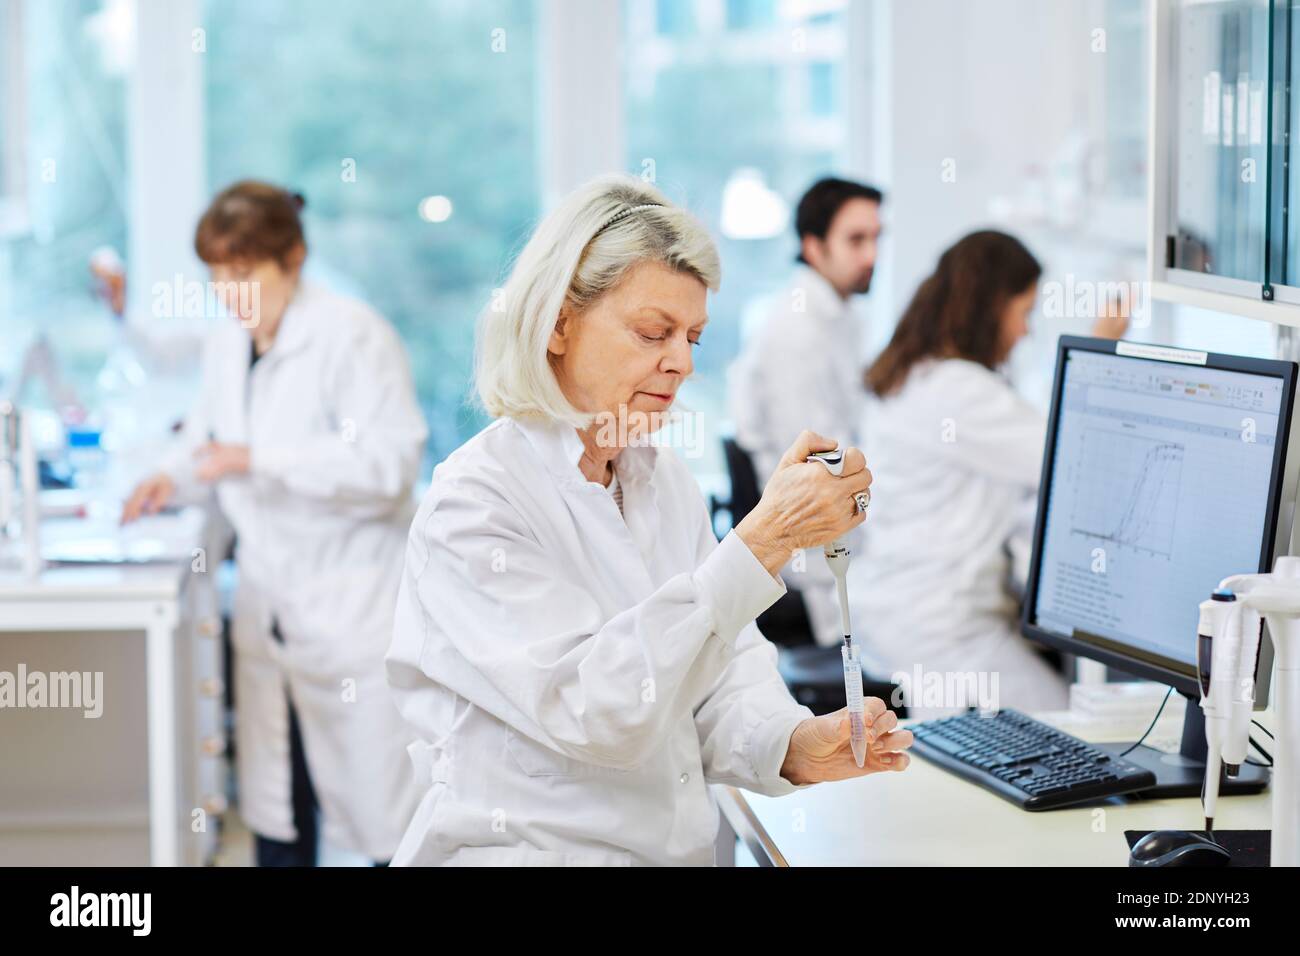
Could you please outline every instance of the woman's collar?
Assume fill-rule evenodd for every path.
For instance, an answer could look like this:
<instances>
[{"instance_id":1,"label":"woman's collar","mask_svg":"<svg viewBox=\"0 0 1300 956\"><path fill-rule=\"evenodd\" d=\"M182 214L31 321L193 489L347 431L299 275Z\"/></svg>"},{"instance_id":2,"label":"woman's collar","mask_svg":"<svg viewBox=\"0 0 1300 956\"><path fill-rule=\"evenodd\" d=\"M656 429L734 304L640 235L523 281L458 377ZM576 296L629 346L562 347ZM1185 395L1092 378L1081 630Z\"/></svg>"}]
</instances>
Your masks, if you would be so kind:
<instances>
[{"instance_id":1,"label":"woman's collar","mask_svg":"<svg viewBox=\"0 0 1300 956\"><path fill-rule=\"evenodd\" d=\"M310 284L300 280L281 317L272 344L263 355L267 357L274 355L277 360L307 344L313 331L310 318L302 313L308 308L315 291Z\"/></svg>"},{"instance_id":2,"label":"woman's collar","mask_svg":"<svg viewBox=\"0 0 1300 956\"><path fill-rule=\"evenodd\" d=\"M570 424L542 418L521 418L513 420L533 445L551 473L564 480L592 484L580 470L580 461L586 449L578 430ZM620 482L625 486L647 478L653 469L657 451L653 444L647 440L626 446L616 458L614 466L618 473Z\"/></svg>"}]
</instances>

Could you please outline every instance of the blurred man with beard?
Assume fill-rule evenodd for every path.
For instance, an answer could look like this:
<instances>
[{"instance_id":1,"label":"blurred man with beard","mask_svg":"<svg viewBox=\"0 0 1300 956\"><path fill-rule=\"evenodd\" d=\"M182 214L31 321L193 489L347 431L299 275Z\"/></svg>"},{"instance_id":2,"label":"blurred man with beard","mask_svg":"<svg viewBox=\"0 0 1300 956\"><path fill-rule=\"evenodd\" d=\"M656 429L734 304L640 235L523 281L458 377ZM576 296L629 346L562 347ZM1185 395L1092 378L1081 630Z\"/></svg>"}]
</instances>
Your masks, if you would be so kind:
<instances>
[{"instance_id":1,"label":"blurred man with beard","mask_svg":"<svg viewBox=\"0 0 1300 956\"><path fill-rule=\"evenodd\" d=\"M778 295L763 323L749 338L730 373L729 397L737 444L751 455L762 487L771 475L785 450L805 428L838 441L842 448L856 444L864 393L861 352L862 326L850 303L854 296L865 294L870 289L881 231L880 210L883 193L869 185L828 177L815 183L800 200L794 221L800 245L796 270L788 287ZM822 583L823 560L806 557L806 572L786 577L789 585L803 591L817 641L828 645L840 641L838 608L829 574Z\"/></svg>"}]
</instances>

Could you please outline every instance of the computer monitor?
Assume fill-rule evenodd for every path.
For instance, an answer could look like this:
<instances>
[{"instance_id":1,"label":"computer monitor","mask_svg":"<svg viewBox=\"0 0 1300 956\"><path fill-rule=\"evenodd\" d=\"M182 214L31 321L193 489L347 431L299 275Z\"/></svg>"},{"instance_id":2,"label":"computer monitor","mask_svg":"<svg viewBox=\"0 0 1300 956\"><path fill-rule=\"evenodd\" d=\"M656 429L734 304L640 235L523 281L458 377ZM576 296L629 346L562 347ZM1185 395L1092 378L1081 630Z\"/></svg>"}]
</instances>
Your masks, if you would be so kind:
<instances>
[{"instance_id":1,"label":"computer monitor","mask_svg":"<svg viewBox=\"0 0 1300 956\"><path fill-rule=\"evenodd\" d=\"M1110 340L1065 336L1060 339L1042 471L1031 561L1022 615L1022 632L1032 640L1102 662L1134 676L1169 684L1188 698L1182 754L1203 768L1205 745L1196 674L1198 607L1228 575L1271 570L1276 556L1287 553L1294 519L1297 462L1288 463L1297 364ZM1266 635L1260 661L1256 707L1266 704L1273 649ZM1162 792L1199 792L1200 777L1195 773L1173 780L1158 772Z\"/></svg>"}]
</instances>

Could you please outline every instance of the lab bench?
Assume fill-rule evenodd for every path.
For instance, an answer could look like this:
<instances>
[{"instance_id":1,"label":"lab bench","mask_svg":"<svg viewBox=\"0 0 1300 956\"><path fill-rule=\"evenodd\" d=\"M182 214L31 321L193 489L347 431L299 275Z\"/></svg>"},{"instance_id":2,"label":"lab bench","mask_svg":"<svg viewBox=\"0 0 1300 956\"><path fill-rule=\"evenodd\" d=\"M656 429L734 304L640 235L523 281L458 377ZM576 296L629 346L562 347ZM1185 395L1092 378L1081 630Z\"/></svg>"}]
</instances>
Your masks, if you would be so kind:
<instances>
[{"instance_id":1,"label":"lab bench","mask_svg":"<svg viewBox=\"0 0 1300 956\"><path fill-rule=\"evenodd\" d=\"M1072 808L1031 813L913 754L909 769L900 773L882 773L810 787L782 797L767 797L728 787L714 787L726 830L729 826L760 866L1128 866L1126 830L1201 829L1204 821L1199 798L1147 799L1118 797ZM1216 827L1225 830L1269 830L1271 826L1271 789L1259 794L1220 797ZM1120 739L1108 734L1094 735L1065 711L1033 716L1092 743ZM1256 713L1262 725L1272 728L1272 711ZM1175 752L1164 759L1181 761Z\"/></svg>"},{"instance_id":2,"label":"lab bench","mask_svg":"<svg viewBox=\"0 0 1300 956\"><path fill-rule=\"evenodd\" d=\"M0 710L0 865L199 865L209 861L217 843L219 818L225 808L227 775L221 623L216 582L223 532L200 508L144 519L127 542L134 547L147 538L158 546L149 563L114 563L111 556L75 564L50 565L32 580L15 571L0 570L0 673L102 674L100 717L86 716L86 708L7 706ZM116 540L107 522L63 517L43 524L43 542L55 552L71 542Z\"/></svg>"}]
</instances>

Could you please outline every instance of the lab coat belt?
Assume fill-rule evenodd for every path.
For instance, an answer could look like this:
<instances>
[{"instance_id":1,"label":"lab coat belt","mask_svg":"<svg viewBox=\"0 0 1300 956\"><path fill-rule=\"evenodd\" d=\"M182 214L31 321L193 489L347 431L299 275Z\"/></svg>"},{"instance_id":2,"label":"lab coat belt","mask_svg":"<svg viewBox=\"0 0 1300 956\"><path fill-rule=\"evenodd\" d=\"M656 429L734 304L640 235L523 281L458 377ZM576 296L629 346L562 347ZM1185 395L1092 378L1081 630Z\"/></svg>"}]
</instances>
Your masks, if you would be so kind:
<instances>
[{"instance_id":1,"label":"lab coat belt","mask_svg":"<svg viewBox=\"0 0 1300 956\"><path fill-rule=\"evenodd\" d=\"M407 749L413 763L417 782L426 781L433 783L447 783L450 760L450 756L443 747L420 741L409 744Z\"/></svg>"}]
</instances>

